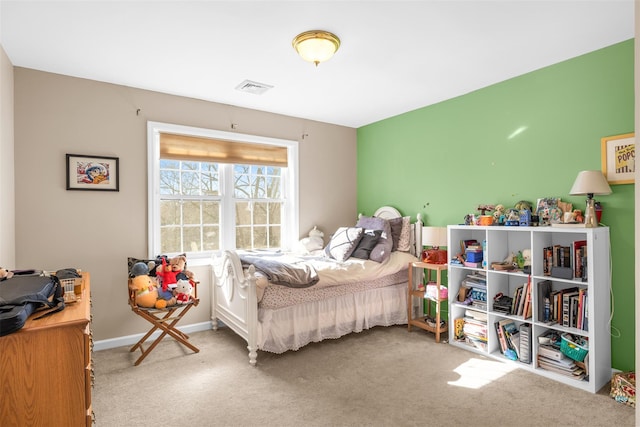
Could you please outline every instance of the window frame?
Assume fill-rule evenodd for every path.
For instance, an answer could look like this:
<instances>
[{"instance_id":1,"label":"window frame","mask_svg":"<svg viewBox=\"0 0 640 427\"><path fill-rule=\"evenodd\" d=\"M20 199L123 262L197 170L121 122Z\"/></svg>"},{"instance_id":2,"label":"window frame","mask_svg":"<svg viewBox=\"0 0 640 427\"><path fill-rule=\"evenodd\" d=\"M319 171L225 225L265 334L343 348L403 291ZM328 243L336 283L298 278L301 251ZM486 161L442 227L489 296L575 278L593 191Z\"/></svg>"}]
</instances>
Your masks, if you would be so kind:
<instances>
[{"instance_id":1,"label":"window frame","mask_svg":"<svg viewBox=\"0 0 640 427\"><path fill-rule=\"evenodd\" d=\"M147 126L148 178L148 243L149 257L153 257L161 253L160 223L160 133L170 133L247 143L273 145L287 148L287 167L283 169L282 179L284 204L282 213L281 232L281 243L283 251L290 250L298 239L299 221L299 189L298 182L299 174L298 151L298 141L281 139L202 128L158 122L148 121ZM233 169L233 164L220 163L221 169L229 169L232 174L220 173L221 209L220 216L221 250L235 249L235 202L232 179ZM189 252L190 259L209 258L218 251Z\"/></svg>"}]
</instances>

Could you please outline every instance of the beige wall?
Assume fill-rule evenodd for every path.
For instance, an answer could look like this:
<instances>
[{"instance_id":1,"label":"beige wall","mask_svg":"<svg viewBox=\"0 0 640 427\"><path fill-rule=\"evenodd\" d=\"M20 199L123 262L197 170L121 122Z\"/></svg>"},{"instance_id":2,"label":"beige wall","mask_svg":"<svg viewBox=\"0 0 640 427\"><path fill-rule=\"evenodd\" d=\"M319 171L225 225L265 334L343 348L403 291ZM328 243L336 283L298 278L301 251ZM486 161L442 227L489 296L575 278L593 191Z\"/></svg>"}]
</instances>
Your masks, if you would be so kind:
<instances>
[{"instance_id":1,"label":"beige wall","mask_svg":"<svg viewBox=\"0 0 640 427\"><path fill-rule=\"evenodd\" d=\"M237 132L299 141L300 165L300 234L305 235L316 223L327 235L341 225L354 223L356 216L356 133L354 129L186 98L20 68L14 68L15 87L16 268L39 268L50 270L68 267L77 267L91 272L94 339L103 340L142 332L149 328L129 311L126 301L126 256L147 257L147 210L146 125L148 120L230 131L232 122L237 124ZM120 192L67 191L65 179L65 153L113 156L120 158ZM209 321L210 314L208 269L190 266L202 283L198 290L203 303L189 314L184 325Z\"/></svg>"},{"instance_id":2,"label":"beige wall","mask_svg":"<svg viewBox=\"0 0 640 427\"><path fill-rule=\"evenodd\" d=\"M15 264L15 240L14 181L14 76L13 67L2 46L0 44L0 266L11 270Z\"/></svg>"}]
</instances>

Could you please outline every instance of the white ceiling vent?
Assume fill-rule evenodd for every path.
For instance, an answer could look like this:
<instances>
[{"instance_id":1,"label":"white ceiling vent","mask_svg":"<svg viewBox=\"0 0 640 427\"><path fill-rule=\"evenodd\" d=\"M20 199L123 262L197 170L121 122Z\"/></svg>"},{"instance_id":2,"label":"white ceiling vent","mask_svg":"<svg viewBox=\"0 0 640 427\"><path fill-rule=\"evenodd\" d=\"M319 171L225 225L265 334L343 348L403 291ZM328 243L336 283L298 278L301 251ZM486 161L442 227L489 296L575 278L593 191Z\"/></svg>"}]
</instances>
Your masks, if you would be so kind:
<instances>
[{"instance_id":1,"label":"white ceiling vent","mask_svg":"<svg viewBox=\"0 0 640 427\"><path fill-rule=\"evenodd\" d=\"M249 80L245 80L234 89L241 91L249 93L261 95L262 94L273 87L273 86L253 81Z\"/></svg>"}]
</instances>

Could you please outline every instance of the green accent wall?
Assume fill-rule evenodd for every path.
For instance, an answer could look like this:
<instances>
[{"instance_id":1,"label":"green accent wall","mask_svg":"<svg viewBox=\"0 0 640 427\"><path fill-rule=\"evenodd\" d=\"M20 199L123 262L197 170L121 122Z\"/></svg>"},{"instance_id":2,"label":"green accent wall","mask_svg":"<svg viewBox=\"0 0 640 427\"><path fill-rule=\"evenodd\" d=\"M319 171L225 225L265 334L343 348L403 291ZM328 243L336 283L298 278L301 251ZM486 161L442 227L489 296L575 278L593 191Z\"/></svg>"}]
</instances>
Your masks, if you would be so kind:
<instances>
[{"instance_id":1,"label":"green accent wall","mask_svg":"<svg viewBox=\"0 0 640 427\"><path fill-rule=\"evenodd\" d=\"M455 98L358 128L358 211L370 215L380 205L393 205L406 215L422 214L426 225L442 226L461 223L466 213L476 213L478 204L501 204L510 208L521 199L533 202L542 197L558 197L583 210L586 198L568 195L578 171L601 169L601 137L634 132L634 48L632 39ZM612 195L596 197L603 205L602 222L610 226L612 262L612 366L623 371L634 370L635 331L634 301L634 184L612 185Z\"/></svg>"}]
</instances>

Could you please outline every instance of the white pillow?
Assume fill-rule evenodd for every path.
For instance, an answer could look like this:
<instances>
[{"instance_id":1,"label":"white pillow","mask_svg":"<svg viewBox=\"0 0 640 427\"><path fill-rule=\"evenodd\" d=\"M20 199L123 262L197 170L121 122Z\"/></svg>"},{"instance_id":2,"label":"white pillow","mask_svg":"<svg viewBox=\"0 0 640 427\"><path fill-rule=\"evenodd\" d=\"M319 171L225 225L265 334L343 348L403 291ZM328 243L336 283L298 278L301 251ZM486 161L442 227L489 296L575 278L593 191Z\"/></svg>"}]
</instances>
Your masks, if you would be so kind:
<instances>
[{"instance_id":1,"label":"white pillow","mask_svg":"<svg viewBox=\"0 0 640 427\"><path fill-rule=\"evenodd\" d=\"M354 251L362 237L363 228L359 227L340 227L332 236L325 250L329 256L341 262L349 258L352 252Z\"/></svg>"}]
</instances>

